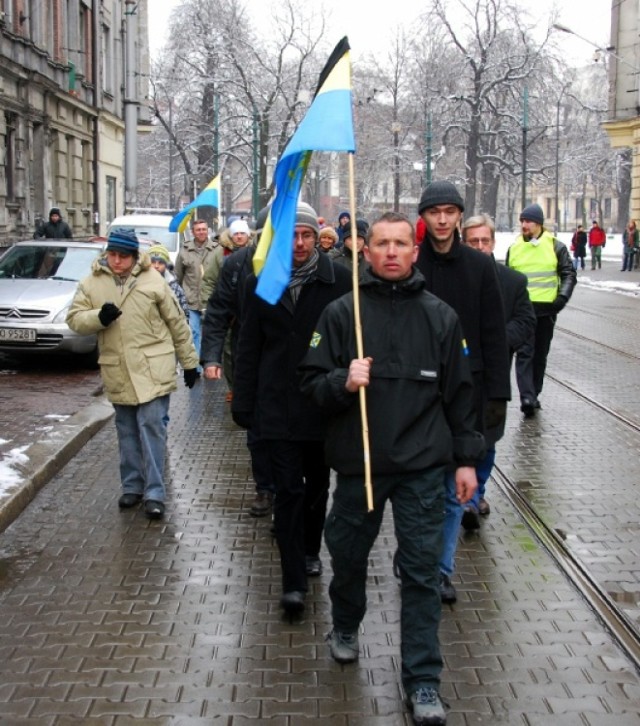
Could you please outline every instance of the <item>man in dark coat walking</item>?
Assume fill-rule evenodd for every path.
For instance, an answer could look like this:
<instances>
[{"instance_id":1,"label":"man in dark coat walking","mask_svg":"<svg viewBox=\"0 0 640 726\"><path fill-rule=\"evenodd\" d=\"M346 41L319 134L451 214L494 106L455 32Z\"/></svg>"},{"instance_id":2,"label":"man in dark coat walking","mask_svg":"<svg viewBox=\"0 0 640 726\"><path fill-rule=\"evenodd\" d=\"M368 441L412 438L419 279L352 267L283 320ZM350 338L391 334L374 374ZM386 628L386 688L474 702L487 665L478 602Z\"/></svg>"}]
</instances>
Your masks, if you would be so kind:
<instances>
[{"instance_id":1,"label":"man in dark coat walking","mask_svg":"<svg viewBox=\"0 0 640 726\"><path fill-rule=\"evenodd\" d=\"M535 328L536 318L527 290L527 279L525 275L496 262L493 253L495 246L495 226L492 219L486 214L481 214L465 220L462 230L463 243L489 256L494 262L502 294L510 362L515 351L525 343ZM486 458L475 467L479 487L470 501L465 505L462 521L463 528L467 530L479 529L480 524L479 515L488 515L491 507L485 497L485 487L494 465L496 452L495 445L504 435L505 421L504 419L495 427L485 427Z\"/></svg>"},{"instance_id":2,"label":"man in dark coat walking","mask_svg":"<svg viewBox=\"0 0 640 726\"><path fill-rule=\"evenodd\" d=\"M422 195L418 210L426 225L427 231L420 249L416 266L422 273L426 282L426 289L448 304L458 313L465 338L473 380L477 430L484 434L486 429L501 425L506 415L506 403L510 398L510 375L505 320L500 289L493 261L481 253L462 244L458 227L465 207L462 198L454 185L445 181L436 181L427 186ZM444 545L440 566L441 572L441 596L444 603L456 602L457 597L451 578L455 565L455 555L463 508L456 498L453 478L449 474L447 481Z\"/></svg>"},{"instance_id":3,"label":"man in dark coat walking","mask_svg":"<svg viewBox=\"0 0 640 726\"><path fill-rule=\"evenodd\" d=\"M307 584L307 557L318 564L329 489L329 469L325 462L323 445L326 434L326 415L300 392L296 368L306 353L319 316L328 303L351 290L351 275L346 268L336 265L316 247L319 231L316 212L308 204L298 204L293 244L293 268L289 287L274 306L255 295L257 280L252 274L247 280L236 359L232 416L238 425L253 430L266 445L276 490L274 504L274 528L280 554L283 592L280 603L286 614L293 616L303 611Z\"/></svg>"},{"instance_id":4,"label":"man in dark coat walking","mask_svg":"<svg viewBox=\"0 0 640 726\"><path fill-rule=\"evenodd\" d=\"M43 223L37 227L34 235L34 239L72 239L72 234L71 229L67 223L62 219L61 212L57 206L50 209L48 222Z\"/></svg>"}]
</instances>

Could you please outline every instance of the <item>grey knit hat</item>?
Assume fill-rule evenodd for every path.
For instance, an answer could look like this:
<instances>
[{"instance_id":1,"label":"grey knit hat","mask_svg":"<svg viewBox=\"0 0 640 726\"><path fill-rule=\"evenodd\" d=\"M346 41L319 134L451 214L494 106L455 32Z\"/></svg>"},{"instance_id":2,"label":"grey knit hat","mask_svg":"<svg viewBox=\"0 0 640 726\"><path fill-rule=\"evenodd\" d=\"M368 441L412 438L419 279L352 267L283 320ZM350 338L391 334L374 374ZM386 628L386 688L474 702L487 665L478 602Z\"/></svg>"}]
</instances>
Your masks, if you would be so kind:
<instances>
[{"instance_id":1,"label":"grey knit hat","mask_svg":"<svg viewBox=\"0 0 640 726\"><path fill-rule=\"evenodd\" d=\"M300 201L297 206L295 224L309 227L315 231L317 236L319 233L319 225L317 213L309 204Z\"/></svg>"},{"instance_id":2,"label":"grey knit hat","mask_svg":"<svg viewBox=\"0 0 640 726\"><path fill-rule=\"evenodd\" d=\"M534 222L540 225L544 225L544 214L542 209L540 205L535 203L525 207L521 213L519 219L521 221L525 220Z\"/></svg>"},{"instance_id":3,"label":"grey knit hat","mask_svg":"<svg viewBox=\"0 0 640 726\"><path fill-rule=\"evenodd\" d=\"M462 211L464 211L464 203L462 198L456 187L451 182L445 181L435 181L428 185L423 192L419 203L418 212L420 214L427 209L439 205L451 204L456 206Z\"/></svg>"}]
</instances>

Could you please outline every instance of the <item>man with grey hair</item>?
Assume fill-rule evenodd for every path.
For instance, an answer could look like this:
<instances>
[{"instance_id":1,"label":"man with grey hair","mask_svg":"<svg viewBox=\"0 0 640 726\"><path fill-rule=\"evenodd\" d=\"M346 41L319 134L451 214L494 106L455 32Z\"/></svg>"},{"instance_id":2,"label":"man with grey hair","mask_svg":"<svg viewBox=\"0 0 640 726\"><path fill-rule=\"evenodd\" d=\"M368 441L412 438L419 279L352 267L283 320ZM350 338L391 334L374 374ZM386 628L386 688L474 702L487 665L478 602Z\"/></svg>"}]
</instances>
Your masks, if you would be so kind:
<instances>
[{"instance_id":1,"label":"man with grey hair","mask_svg":"<svg viewBox=\"0 0 640 726\"><path fill-rule=\"evenodd\" d=\"M480 214L467 219L462 226L462 237L463 243L491 257L494 261L502 296L510 361L517 349L528 339L535 327L535 315L527 291L527 280L526 276L501 264L496 263L493 255L495 247L495 224L488 214ZM485 425L486 457L476 467L478 489L470 501L465 506L461 524L465 530L474 530L480 527L480 515L488 515L491 507L485 497L485 489L495 461L495 444L504 435L505 421L503 420L494 426Z\"/></svg>"},{"instance_id":2,"label":"man with grey hair","mask_svg":"<svg viewBox=\"0 0 640 726\"><path fill-rule=\"evenodd\" d=\"M236 357L232 414L235 422L243 428L252 429L265 444L276 490L273 509L275 534L280 554L282 577L281 607L290 618L304 611L308 575L319 575L322 569L319 556L329 491L329 470L324 457L324 442L326 434L326 414L302 394L298 386L297 366L306 353L319 316L328 304L351 289L351 275L347 269L333 264L328 255L319 253L317 246L319 227L316 211L307 204L298 203L292 242L293 267L288 288L274 306L256 295L257 278L252 274L247 278Z\"/></svg>"}]
</instances>

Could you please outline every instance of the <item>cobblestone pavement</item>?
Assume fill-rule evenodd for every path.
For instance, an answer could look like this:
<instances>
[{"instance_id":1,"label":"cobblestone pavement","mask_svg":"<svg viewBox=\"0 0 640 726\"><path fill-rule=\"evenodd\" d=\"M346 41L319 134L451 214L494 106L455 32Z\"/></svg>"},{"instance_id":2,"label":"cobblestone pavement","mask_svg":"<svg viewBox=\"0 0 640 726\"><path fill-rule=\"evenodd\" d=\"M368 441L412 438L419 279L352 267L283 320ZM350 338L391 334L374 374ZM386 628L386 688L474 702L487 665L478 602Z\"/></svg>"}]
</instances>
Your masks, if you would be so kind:
<instances>
[{"instance_id":1,"label":"cobblestone pavement","mask_svg":"<svg viewBox=\"0 0 640 726\"><path fill-rule=\"evenodd\" d=\"M392 574L393 533L389 515L371 557L368 612L361 633L362 656L358 666L340 666L331 660L324 638L330 627L327 556L325 573L312 585L305 619L292 625L279 612L280 580L277 554L268 522L246 516L253 493L243 433L231 423L221 384L200 383L191 393L182 387L172 400L169 463L171 475L168 515L164 522L148 522L140 511L119 512L115 430L111 422L95 436L0 537L0 723L45 726L78 723L94 725L151 724L319 724L392 726L411 723L402 701L399 668L399 588ZM498 492L492 494L493 510L480 535L462 539L459 561L459 603L445 609L441 630L445 666L442 691L451 706L448 724L632 725L640 723L640 679L578 594L563 577Z\"/></svg>"}]
</instances>

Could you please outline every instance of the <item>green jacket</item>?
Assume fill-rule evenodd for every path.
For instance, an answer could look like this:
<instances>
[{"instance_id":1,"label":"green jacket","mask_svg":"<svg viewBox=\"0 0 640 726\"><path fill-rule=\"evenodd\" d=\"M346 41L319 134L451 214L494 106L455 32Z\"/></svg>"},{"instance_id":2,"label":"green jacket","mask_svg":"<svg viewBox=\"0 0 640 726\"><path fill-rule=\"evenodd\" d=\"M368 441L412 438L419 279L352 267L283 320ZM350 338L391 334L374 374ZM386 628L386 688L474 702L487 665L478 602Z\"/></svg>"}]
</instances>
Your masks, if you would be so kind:
<instances>
[{"instance_id":1,"label":"green jacket","mask_svg":"<svg viewBox=\"0 0 640 726\"><path fill-rule=\"evenodd\" d=\"M176 390L176 356L184 369L197 368L199 361L185 315L167 282L151 265L149 255L143 251L123 286L108 266L104 254L93 263L91 274L80 282L66 318L69 328L80 334L98 334L99 363L106 393L111 403L125 405L140 405ZM103 303L115 303L123 313L105 329L98 318Z\"/></svg>"},{"instance_id":2,"label":"green jacket","mask_svg":"<svg viewBox=\"0 0 640 726\"><path fill-rule=\"evenodd\" d=\"M183 289L187 298L189 309L194 310L200 310L201 286L203 276L209 265L218 245L217 241L207 240L200 249L193 240L185 241L177 256L174 268L175 277Z\"/></svg>"}]
</instances>

